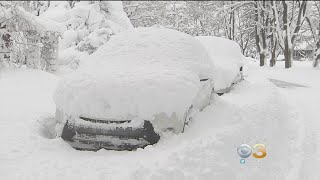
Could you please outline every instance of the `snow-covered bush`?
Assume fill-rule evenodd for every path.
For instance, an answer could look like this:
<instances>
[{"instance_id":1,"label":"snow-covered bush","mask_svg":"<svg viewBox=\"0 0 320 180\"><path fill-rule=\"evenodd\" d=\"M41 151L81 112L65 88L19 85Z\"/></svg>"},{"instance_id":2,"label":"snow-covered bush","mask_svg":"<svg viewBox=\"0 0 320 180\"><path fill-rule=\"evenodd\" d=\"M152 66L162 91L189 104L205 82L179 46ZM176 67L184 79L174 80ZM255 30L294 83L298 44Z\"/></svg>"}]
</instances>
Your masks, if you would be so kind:
<instances>
[{"instance_id":1,"label":"snow-covered bush","mask_svg":"<svg viewBox=\"0 0 320 180\"><path fill-rule=\"evenodd\" d=\"M91 54L96 51L99 47L108 42L111 36L125 30L133 28L133 26L123 10L122 2L109 1L93 2L86 1L84 2L76 2L72 8L68 2L58 2L52 1L47 11L41 14L40 17L48 18L64 25L67 29L63 34L59 49L60 53L59 60L59 64L67 65L68 63L71 67L76 68L79 61L80 57Z\"/></svg>"}]
</instances>

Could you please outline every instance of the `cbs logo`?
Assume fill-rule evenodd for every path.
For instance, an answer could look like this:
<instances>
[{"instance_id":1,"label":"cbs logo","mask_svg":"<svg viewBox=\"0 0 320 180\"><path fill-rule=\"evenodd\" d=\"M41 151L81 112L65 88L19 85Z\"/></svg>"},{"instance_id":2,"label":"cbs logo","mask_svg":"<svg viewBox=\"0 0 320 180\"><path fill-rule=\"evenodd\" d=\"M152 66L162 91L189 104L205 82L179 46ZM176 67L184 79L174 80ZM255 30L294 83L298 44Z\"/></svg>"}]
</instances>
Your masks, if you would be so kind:
<instances>
[{"instance_id":1,"label":"cbs logo","mask_svg":"<svg viewBox=\"0 0 320 180\"><path fill-rule=\"evenodd\" d=\"M251 154L256 158L262 158L266 157L267 153L266 152L266 146L263 144L255 144L252 148L248 145L246 144L242 144L237 148L237 152L240 157L244 159L244 158L248 158ZM254 150L254 153L252 153L252 149Z\"/></svg>"}]
</instances>

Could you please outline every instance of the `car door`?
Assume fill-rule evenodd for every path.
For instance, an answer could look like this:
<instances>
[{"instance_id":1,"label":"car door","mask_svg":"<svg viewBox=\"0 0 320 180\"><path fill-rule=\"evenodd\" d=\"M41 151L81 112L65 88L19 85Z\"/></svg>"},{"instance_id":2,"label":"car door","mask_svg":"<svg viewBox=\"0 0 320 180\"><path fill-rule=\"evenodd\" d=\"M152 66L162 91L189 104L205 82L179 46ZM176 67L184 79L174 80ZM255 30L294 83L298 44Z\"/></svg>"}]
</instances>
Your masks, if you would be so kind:
<instances>
[{"instance_id":1,"label":"car door","mask_svg":"<svg viewBox=\"0 0 320 180\"><path fill-rule=\"evenodd\" d=\"M211 83L211 79L207 78L208 79L201 79L200 82L200 88L196 97L193 102L193 108L200 111L204 109L206 106L210 104L210 100L213 89Z\"/></svg>"}]
</instances>

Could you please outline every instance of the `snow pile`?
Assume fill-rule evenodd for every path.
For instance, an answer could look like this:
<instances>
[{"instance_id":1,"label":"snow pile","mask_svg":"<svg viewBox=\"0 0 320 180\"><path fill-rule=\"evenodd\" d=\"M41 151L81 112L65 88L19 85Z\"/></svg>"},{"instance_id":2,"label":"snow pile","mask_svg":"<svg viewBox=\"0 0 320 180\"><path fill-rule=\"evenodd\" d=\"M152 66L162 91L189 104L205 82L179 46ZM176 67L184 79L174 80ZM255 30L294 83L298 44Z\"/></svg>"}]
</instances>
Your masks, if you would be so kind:
<instances>
[{"instance_id":1,"label":"snow pile","mask_svg":"<svg viewBox=\"0 0 320 180\"><path fill-rule=\"evenodd\" d=\"M237 76L239 72L240 67L243 66L243 61L244 57L241 52L240 47L236 42L224 38L212 36L198 36L194 38L199 40L203 44L207 50L215 66L215 83L214 87L216 91L217 90L224 89L230 86Z\"/></svg>"},{"instance_id":2,"label":"snow pile","mask_svg":"<svg viewBox=\"0 0 320 180\"><path fill-rule=\"evenodd\" d=\"M133 28L133 26L123 10L122 2L109 1L95 2L76 2L73 8L71 8L68 2L57 2L53 1L48 10L41 14L41 16L63 24L67 30L63 34L62 40L60 43L60 51L59 64L71 64L76 67L82 57L86 55L91 54L108 41L112 35L119 33L119 32Z\"/></svg>"},{"instance_id":3,"label":"snow pile","mask_svg":"<svg viewBox=\"0 0 320 180\"><path fill-rule=\"evenodd\" d=\"M186 128L184 133L172 136L168 135L161 138L159 142L155 145L133 151L122 152L101 150L97 152L78 151L74 149L60 138L48 139L44 132L48 133L53 129L55 105L52 99L57 76L43 71L30 69L18 69L8 72L0 70L0 140L1 144L0 153L0 179L20 180L25 179L45 179L49 180L66 179L72 180L87 179L126 179L130 180L159 179L193 179L210 180L214 179L225 180L241 179L254 180L258 178L262 180L299 180L304 179L315 180L319 179L320 159L320 150L319 146L320 138L319 104L320 100L320 70L311 68L312 61L295 62L295 67L288 69L284 69L284 62L277 62L277 66L270 68L261 68L255 63L250 60L248 66L248 78L235 86L233 91L223 96L215 97L213 103L195 116ZM247 159L245 164L240 164L240 158L236 152L238 146L244 142L252 147L255 143L264 143L267 148L267 157L262 159L256 159L252 156ZM266 79L271 78L309 86L305 88L278 88Z\"/></svg>"},{"instance_id":4,"label":"snow pile","mask_svg":"<svg viewBox=\"0 0 320 180\"><path fill-rule=\"evenodd\" d=\"M44 113L49 113L54 111L54 104L52 101L52 95L57 81L57 77L50 73L45 72L41 70L29 69L4 69L0 70L0 120L6 120L11 121L11 119L17 118L16 125L25 120L24 118L32 117L34 118L35 114L39 115L43 113L43 109L46 109ZM31 129L28 129L29 132Z\"/></svg>"},{"instance_id":5,"label":"snow pile","mask_svg":"<svg viewBox=\"0 0 320 180\"><path fill-rule=\"evenodd\" d=\"M191 36L177 31L163 28L138 28L113 36L109 42L101 47L94 53L81 61L79 68L73 73L69 74L59 82L55 95L55 101L58 108L67 114L71 115L92 117L105 119L106 118L122 120L132 118L153 120L156 114L164 113L169 117L181 120L185 112L190 106L200 87L200 79L205 78L211 78L213 73L213 66L208 55L202 45Z\"/></svg>"}]
</instances>

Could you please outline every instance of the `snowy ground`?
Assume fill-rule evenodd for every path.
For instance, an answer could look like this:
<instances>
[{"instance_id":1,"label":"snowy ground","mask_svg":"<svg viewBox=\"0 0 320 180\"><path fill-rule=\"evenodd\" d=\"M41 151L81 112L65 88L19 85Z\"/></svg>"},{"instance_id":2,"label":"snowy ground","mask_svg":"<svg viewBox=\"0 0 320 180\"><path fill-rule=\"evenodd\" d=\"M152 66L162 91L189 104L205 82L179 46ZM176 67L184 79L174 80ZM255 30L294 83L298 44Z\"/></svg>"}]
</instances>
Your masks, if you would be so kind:
<instances>
[{"instance_id":1,"label":"snowy ground","mask_svg":"<svg viewBox=\"0 0 320 180\"><path fill-rule=\"evenodd\" d=\"M320 179L320 175L317 171L320 167L320 136L319 132L320 122L317 117L320 99L320 71L311 68L310 62L295 62L295 67L288 70L283 69L284 65L279 63L276 68L258 68L256 63L250 63L246 71L248 75L245 80L235 86L229 94L214 97L210 106L196 116L183 134L175 135L169 134L156 145L131 152L119 152L102 150L95 152L76 151L62 140L53 138L54 115L55 107L52 96L58 77L44 72L33 70L19 70L0 73L0 179L93 179L221 179L266 179L315 180ZM264 143L267 147L267 157L260 160L250 157L245 164L240 164L236 149L242 142L252 146L257 143ZM270 78L306 86L285 88L278 87L267 79Z\"/></svg>"}]
</instances>

